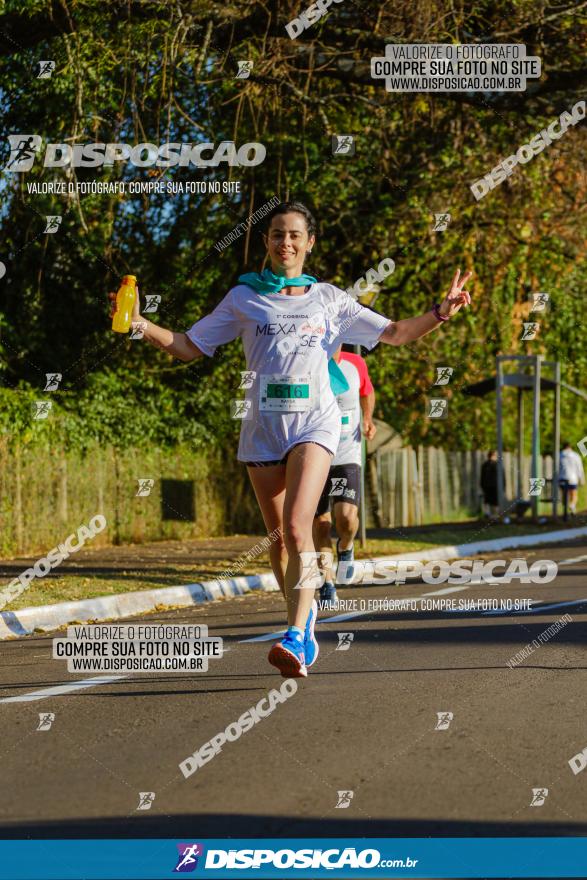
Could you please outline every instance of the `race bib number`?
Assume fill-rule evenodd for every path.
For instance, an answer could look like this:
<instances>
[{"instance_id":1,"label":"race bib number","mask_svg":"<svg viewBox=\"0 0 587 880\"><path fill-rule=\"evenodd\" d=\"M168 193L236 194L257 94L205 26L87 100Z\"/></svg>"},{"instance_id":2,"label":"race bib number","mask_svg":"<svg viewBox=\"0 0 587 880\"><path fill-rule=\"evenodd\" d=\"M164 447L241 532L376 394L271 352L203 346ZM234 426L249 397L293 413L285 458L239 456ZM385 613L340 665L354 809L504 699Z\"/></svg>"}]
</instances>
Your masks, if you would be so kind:
<instances>
[{"instance_id":1,"label":"race bib number","mask_svg":"<svg viewBox=\"0 0 587 880\"><path fill-rule=\"evenodd\" d=\"M261 375L259 409L261 411L284 412L304 412L313 408L312 381L310 375L290 376L279 374Z\"/></svg>"}]
</instances>

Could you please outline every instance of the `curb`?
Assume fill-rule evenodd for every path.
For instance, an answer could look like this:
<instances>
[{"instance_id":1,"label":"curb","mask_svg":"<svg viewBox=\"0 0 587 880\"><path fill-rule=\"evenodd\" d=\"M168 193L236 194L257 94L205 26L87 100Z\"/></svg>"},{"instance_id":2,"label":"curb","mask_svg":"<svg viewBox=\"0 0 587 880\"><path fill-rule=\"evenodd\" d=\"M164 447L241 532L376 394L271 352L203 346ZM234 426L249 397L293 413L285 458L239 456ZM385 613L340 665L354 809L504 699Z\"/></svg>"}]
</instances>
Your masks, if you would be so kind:
<instances>
[{"instance_id":1,"label":"curb","mask_svg":"<svg viewBox=\"0 0 587 880\"><path fill-rule=\"evenodd\" d=\"M554 541L564 542L580 537L587 536L587 526L572 529L568 529L522 536L514 536L449 546L433 547L429 550L417 551L396 556L381 557L378 559L393 560L401 559L406 560L429 561L465 557L487 551L493 551L531 546Z\"/></svg>"},{"instance_id":2,"label":"curb","mask_svg":"<svg viewBox=\"0 0 587 880\"><path fill-rule=\"evenodd\" d=\"M264 574L209 581L187 585L124 593L108 596L22 609L17 612L5 611L0 612L0 640L29 635L36 631L50 631L74 622L102 621L128 617L164 608L191 606L214 600L234 598L255 591L278 592L279 588L272 572ZM487 551L495 551L536 545L552 541L564 542L587 535L587 526L538 534L435 547L428 550L375 558L379 560L401 560L428 561L463 558ZM359 561L374 562L374 558Z\"/></svg>"},{"instance_id":3,"label":"curb","mask_svg":"<svg viewBox=\"0 0 587 880\"><path fill-rule=\"evenodd\" d=\"M101 621L128 617L166 607L191 606L224 598L229 599L254 591L277 592L279 588L272 572L259 575L238 577L229 579L208 581L184 586L168 587L151 590L131 592L85 600L80 600L22 609L17 612L0 611L0 640L28 635L36 631L49 631L74 622Z\"/></svg>"}]
</instances>

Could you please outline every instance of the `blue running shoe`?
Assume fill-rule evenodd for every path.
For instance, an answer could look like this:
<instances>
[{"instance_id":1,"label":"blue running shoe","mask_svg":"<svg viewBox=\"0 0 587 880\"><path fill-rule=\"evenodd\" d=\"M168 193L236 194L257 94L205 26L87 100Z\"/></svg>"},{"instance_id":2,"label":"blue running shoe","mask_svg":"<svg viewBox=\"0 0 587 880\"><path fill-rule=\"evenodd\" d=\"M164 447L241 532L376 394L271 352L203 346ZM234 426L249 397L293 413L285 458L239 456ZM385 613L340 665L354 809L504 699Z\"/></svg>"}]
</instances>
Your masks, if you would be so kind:
<instances>
[{"instance_id":1,"label":"blue running shoe","mask_svg":"<svg viewBox=\"0 0 587 880\"><path fill-rule=\"evenodd\" d=\"M334 584L326 581L322 586L320 590L320 600L319 607L323 610L333 610L333 607L338 601L337 593Z\"/></svg>"},{"instance_id":2,"label":"blue running shoe","mask_svg":"<svg viewBox=\"0 0 587 880\"><path fill-rule=\"evenodd\" d=\"M304 636L304 648L306 663L306 667L311 667L315 662L319 653L319 646L314 633L315 624L317 619L317 613L318 609L317 602L313 600L306 624Z\"/></svg>"},{"instance_id":3,"label":"blue running shoe","mask_svg":"<svg viewBox=\"0 0 587 880\"><path fill-rule=\"evenodd\" d=\"M354 562L354 544L348 550L340 550L339 546L340 540L337 540L337 563L343 562L347 563ZM345 583L351 583L354 576L354 565L346 565Z\"/></svg>"},{"instance_id":4,"label":"blue running shoe","mask_svg":"<svg viewBox=\"0 0 587 880\"><path fill-rule=\"evenodd\" d=\"M340 545L340 538L337 541L337 557L339 561L354 561L354 544L346 550L340 550L339 543Z\"/></svg>"},{"instance_id":5,"label":"blue running shoe","mask_svg":"<svg viewBox=\"0 0 587 880\"><path fill-rule=\"evenodd\" d=\"M269 653L268 658L269 662L277 668L281 673L283 677L290 678L307 677L306 661L304 649L304 638L288 630L283 638L274 644Z\"/></svg>"}]
</instances>

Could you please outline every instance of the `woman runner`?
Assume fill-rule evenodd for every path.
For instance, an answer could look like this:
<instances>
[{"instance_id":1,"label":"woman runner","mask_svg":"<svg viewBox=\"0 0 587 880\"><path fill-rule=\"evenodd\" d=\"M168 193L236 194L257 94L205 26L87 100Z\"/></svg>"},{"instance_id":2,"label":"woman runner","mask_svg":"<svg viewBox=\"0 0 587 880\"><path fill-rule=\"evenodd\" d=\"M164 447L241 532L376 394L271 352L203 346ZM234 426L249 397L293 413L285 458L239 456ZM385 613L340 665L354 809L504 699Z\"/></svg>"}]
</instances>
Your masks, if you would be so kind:
<instances>
[{"instance_id":1,"label":"woman runner","mask_svg":"<svg viewBox=\"0 0 587 880\"><path fill-rule=\"evenodd\" d=\"M195 323L186 333L173 332L141 318L138 292L132 320L143 322L145 340L185 362L214 354L216 347L242 337L247 369L253 372L253 383L246 396L248 410L242 422L237 459L245 464L268 532L280 535L268 548L272 568L287 603L288 630L269 651L269 661L286 677L304 677L319 653L314 631L317 613L314 591L320 581L312 532L314 515L340 436L340 413L333 390L341 379L329 358L342 342L373 348L379 342L398 346L415 341L438 327L472 301L465 285L472 273L456 271L448 295L425 314L395 322L360 305L344 291L302 273L304 262L315 243L315 221L309 210L298 201L279 204L268 217L267 232L263 236L272 270L243 275L211 313Z\"/></svg>"}]
</instances>

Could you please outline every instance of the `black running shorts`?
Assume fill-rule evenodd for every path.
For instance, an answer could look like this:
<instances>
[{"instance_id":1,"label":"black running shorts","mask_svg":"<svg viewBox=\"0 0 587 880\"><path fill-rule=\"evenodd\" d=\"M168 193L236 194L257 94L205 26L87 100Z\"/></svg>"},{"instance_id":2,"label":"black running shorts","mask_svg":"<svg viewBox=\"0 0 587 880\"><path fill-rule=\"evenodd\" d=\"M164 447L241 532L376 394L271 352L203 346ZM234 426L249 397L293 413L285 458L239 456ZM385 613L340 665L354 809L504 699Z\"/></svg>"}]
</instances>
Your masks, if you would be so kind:
<instances>
[{"instance_id":1,"label":"black running shorts","mask_svg":"<svg viewBox=\"0 0 587 880\"><path fill-rule=\"evenodd\" d=\"M331 503L346 502L359 506L360 500L361 476L361 467L357 464L345 464L341 465L335 465L331 467L319 501L315 516L321 515L329 511Z\"/></svg>"},{"instance_id":2,"label":"black running shorts","mask_svg":"<svg viewBox=\"0 0 587 880\"><path fill-rule=\"evenodd\" d=\"M281 460L252 461L248 461L242 462L248 467L264 467L280 465L285 465L290 454L299 444L297 444L289 450ZM323 448L332 456L332 452L321 444L317 443L315 445L321 446ZM316 441L307 441L313 443Z\"/></svg>"}]
</instances>

